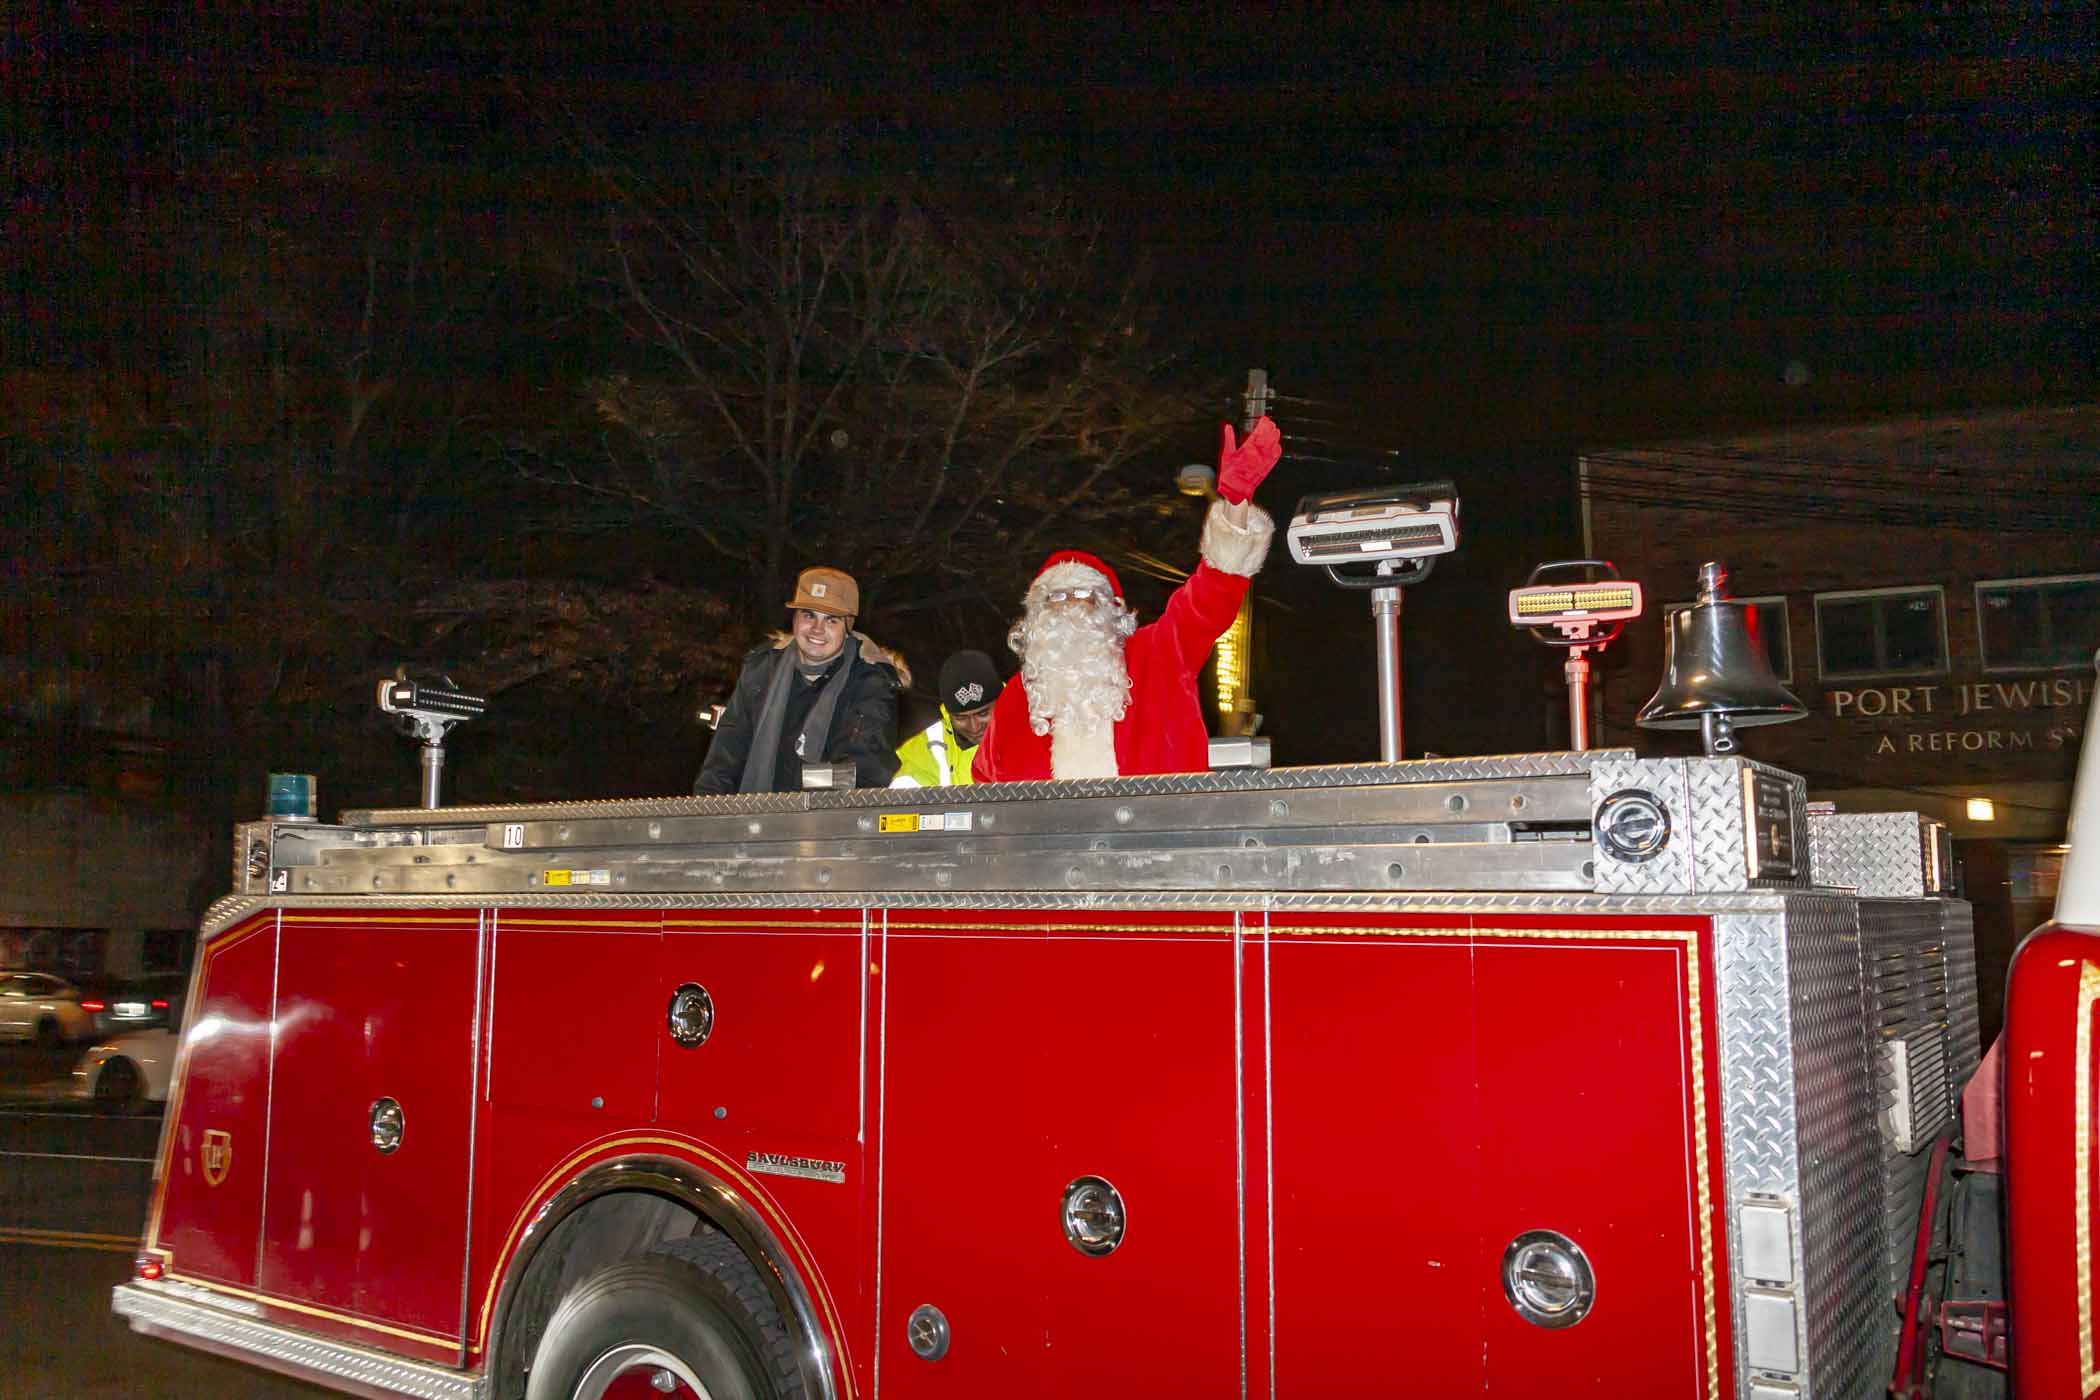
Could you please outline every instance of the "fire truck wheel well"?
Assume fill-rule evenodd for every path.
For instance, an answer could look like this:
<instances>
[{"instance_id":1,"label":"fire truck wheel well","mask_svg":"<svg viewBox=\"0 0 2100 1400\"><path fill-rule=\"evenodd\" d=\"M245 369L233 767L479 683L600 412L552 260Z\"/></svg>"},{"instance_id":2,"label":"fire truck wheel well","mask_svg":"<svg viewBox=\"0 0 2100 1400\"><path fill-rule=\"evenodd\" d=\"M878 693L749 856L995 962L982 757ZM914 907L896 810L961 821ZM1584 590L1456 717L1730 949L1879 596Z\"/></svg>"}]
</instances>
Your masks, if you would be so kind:
<instances>
[{"instance_id":1,"label":"fire truck wheel well","mask_svg":"<svg viewBox=\"0 0 2100 1400\"><path fill-rule=\"evenodd\" d=\"M623 1260L702 1247L678 1243L719 1235L732 1242L766 1284L801 1368L802 1392L817 1400L833 1396L830 1341L815 1327L811 1302L762 1225L740 1213L735 1195L681 1163L629 1161L598 1167L559 1193L540 1211L501 1288L488 1370L491 1400L524 1400L528 1368L548 1324L565 1297L586 1280Z\"/></svg>"},{"instance_id":2,"label":"fire truck wheel well","mask_svg":"<svg viewBox=\"0 0 2100 1400\"><path fill-rule=\"evenodd\" d=\"M527 1366L554 1310L575 1285L621 1259L639 1256L660 1245L712 1230L699 1212L679 1202L641 1191L618 1191L588 1200L560 1220L517 1276L505 1314L494 1368L495 1396L502 1400L523 1400Z\"/></svg>"},{"instance_id":3,"label":"fire truck wheel well","mask_svg":"<svg viewBox=\"0 0 2100 1400\"><path fill-rule=\"evenodd\" d=\"M609 1265L566 1294L547 1325L535 1355L526 1395L558 1400L596 1391L587 1378L618 1362L607 1355L644 1347L684 1364L716 1400L802 1400L795 1346L776 1304L754 1265L727 1236L712 1230ZM630 1363L651 1366L662 1363L637 1357Z\"/></svg>"}]
</instances>

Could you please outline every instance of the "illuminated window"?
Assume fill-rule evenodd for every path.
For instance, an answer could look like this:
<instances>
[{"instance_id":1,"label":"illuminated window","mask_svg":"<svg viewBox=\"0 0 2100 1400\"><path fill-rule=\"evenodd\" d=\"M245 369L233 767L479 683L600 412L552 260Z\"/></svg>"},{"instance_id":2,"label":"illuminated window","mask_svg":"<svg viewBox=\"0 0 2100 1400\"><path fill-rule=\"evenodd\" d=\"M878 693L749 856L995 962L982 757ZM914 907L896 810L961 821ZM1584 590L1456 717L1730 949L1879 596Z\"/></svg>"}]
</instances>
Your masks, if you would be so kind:
<instances>
[{"instance_id":1,"label":"illuminated window","mask_svg":"<svg viewBox=\"0 0 2100 1400\"><path fill-rule=\"evenodd\" d=\"M1765 596L1733 598L1729 601L1750 605L1754 612L1753 627L1759 639L1764 645L1768 662L1776 677L1785 685L1793 682L1793 671L1786 599L1782 594ZM1666 620L1692 604L1680 602L1665 605L1666 630L1670 624Z\"/></svg>"},{"instance_id":2,"label":"illuminated window","mask_svg":"<svg viewBox=\"0 0 2100 1400\"><path fill-rule=\"evenodd\" d=\"M2011 671L2086 668L2100 644L2100 573L2053 577L1986 581L1975 584L1979 640L1985 671Z\"/></svg>"},{"instance_id":3,"label":"illuminated window","mask_svg":"<svg viewBox=\"0 0 2100 1400\"><path fill-rule=\"evenodd\" d=\"M1939 674L1948 670L1943 590L1936 586L1823 593L1815 597L1819 670L1824 679Z\"/></svg>"}]
</instances>

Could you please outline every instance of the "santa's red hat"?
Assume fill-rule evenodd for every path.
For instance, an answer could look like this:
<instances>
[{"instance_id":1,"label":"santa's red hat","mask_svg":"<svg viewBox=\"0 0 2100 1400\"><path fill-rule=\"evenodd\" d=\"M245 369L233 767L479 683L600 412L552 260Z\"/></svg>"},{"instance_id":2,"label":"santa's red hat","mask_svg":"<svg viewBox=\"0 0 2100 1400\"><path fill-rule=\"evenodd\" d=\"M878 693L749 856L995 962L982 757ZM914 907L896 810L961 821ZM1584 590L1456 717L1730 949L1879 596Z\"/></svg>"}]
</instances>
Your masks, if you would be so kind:
<instances>
[{"instance_id":1,"label":"santa's red hat","mask_svg":"<svg viewBox=\"0 0 2100 1400\"><path fill-rule=\"evenodd\" d=\"M1097 586L1105 585L1118 604L1125 602L1120 584L1113 570L1103 561L1093 554L1077 550L1063 550L1050 554L1039 569L1030 588L1031 593L1046 589Z\"/></svg>"}]
</instances>

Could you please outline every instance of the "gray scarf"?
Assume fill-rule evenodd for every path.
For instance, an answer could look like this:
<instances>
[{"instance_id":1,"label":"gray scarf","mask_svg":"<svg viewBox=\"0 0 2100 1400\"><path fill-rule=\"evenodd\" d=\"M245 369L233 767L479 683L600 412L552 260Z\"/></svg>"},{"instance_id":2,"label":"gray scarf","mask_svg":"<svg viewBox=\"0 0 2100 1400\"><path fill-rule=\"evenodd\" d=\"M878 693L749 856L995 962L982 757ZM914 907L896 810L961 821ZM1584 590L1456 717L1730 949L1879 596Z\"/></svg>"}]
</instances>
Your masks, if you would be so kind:
<instances>
[{"instance_id":1,"label":"gray scarf","mask_svg":"<svg viewBox=\"0 0 2100 1400\"><path fill-rule=\"evenodd\" d=\"M739 781L740 793L770 792L778 765L786 707L791 686L802 683L798 671L799 654L791 642L780 651ZM801 753L805 763L821 762L831 723L853 667L852 650L860 644L857 635L849 634L833 671L803 724Z\"/></svg>"}]
</instances>

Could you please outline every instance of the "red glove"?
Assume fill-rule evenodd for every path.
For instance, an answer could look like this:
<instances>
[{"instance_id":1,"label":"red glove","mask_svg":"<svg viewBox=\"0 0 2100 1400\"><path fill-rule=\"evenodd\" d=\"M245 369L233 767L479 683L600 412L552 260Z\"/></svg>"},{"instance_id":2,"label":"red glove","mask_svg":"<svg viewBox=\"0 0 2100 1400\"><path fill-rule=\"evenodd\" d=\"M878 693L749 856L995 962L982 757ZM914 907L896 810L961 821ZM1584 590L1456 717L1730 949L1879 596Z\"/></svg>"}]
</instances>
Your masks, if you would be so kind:
<instances>
[{"instance_id":1,"label":"red glove","mask_svg":"<svg viewBox=\"0 0 2100 1400\"><path fill-rule=\"evenodd\" d=\"M1223 426L1217 481L1217 494L1230 503L1246 503L1281 456L1280 431L1270 418L1263 415L1243 443L1236 444L1234 431L1230 423Z\"/></svg>"}]
</instances>

